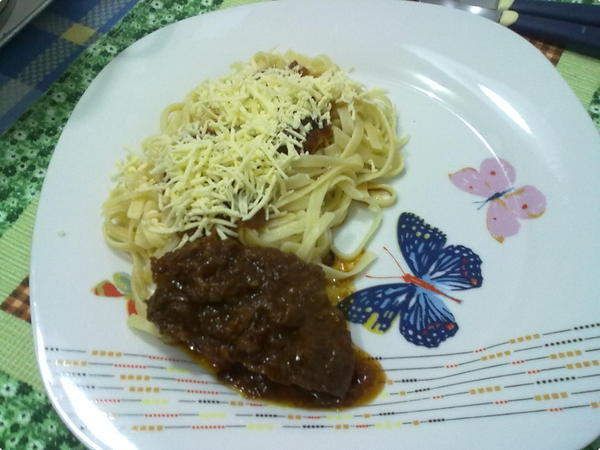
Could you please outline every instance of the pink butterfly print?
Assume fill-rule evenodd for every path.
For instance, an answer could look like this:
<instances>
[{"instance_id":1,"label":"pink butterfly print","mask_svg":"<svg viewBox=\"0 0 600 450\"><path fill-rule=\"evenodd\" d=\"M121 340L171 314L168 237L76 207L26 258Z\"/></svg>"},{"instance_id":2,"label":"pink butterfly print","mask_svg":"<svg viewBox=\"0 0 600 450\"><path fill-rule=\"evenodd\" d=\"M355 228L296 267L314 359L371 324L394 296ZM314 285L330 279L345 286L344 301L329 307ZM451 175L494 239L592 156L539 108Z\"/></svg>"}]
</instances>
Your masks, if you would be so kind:
<instances>
[{"instance_id":1,"label":"pink butterfly print","mask_svg":"<svg viewBox=\"0 0 600 450\"><path fill-rule=\"evenodd\" d=\"M449 175L451 182L460 189L470 193L485 198L480 202L480 208L488 204L486 219L488 229L493 238L502 243L505 238L517 234L520 228L519 219L530 219L540 217L546 210L546 199L543 193L533 186L527 185L517 188L512 187L516 177L516 173L514 167L506 161L501 159L490 158L484 160L478 170L471 168L465 168Z\"/></svg>"}]
</instances>

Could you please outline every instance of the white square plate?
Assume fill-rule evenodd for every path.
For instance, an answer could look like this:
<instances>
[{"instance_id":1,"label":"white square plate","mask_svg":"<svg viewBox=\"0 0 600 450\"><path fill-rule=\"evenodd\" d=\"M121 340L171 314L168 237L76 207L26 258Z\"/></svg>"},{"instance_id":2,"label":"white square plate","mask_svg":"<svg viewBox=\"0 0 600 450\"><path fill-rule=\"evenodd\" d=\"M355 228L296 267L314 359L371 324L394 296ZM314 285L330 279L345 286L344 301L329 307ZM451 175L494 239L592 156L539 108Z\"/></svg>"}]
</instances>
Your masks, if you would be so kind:
<instances>
[{"instance_id":1,"label":"white square plate","mask_svg":"<svg viewBox=\"0 0 600 450\"><path fill-rule=\"evenodd\" d=\"M185 20L150 34L120 54L95 79L74 110L55 151L43 189L33 241L31 286L37 354L44 382L57 411L79 438L91 448L312 448L483 448L572 449L584 446L600 432L600 311L598 299L599 245L600 139L584 109L551 65L528 42L496 24L468 14L434 6L385 0L310 2L283 1L246 6ZM401 212L412 212L447 234L448 244L463 244L482 259L483 286L459 293L463 304L447 304L461 330L434 349L412 345L398 331L398 319L386 334L375 334L358 325L351 325L354 341L373 355L381 356L390 381L375 404L339 412L290 409L244 399L189 362L181 352L127 328L124 299L95 297L90 288L114 273L130 271L129 263L109 249L102 238L100 208L108 193L115 164L125 154L124 146L136 147L142 138L158 130L159 112L204 79L225 73L231 63L274 48L310 54L325 53L364 84L386 88L400 114L400 130L412 137L405 149L406 172L393 182L399 194L397 205L385 211L383 224L369 247L377 254L385 244L398 256L397 222ZM486 213L472 202L479 199L453 186L447 175L492 157L507 160L517 172L514 187L533 184L547 200L544 215L522 222L520 231L499 244L486 229ZM376 275L399 273L383 254L369 270ZM376 279L357 279L357 289L377 284ZM345 232L352 237L352 223Z\"/></svg>"}]
</instances>

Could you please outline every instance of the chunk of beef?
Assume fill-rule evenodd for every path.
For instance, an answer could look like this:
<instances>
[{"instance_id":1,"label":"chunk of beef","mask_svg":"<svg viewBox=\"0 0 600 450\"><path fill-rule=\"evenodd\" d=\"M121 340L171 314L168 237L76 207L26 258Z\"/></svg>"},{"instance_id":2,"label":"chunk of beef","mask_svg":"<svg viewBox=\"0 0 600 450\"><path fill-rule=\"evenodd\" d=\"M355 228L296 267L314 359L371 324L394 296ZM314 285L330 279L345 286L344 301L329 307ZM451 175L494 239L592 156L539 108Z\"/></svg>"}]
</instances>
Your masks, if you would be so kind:
<instances>
[{"instance_id":1,"label":"chunk of beef","mask_svg":"<svg viewBox=\"0 0 600 450\"><path fill-rule=\"evenodd\" d=\"M341 399L346 393L351 383L355 367L355 359L350 336L343 315L329 303L326 293L324 274L318 266L306 263L295 256L272 248L246 247L234 239L220 240L212 235L187 244L180 249L152 261L152 269L157 288L148 303L148 318L157 325L162 333L180 341L209 361L218 372L230 372L240 365L250 371L282 385L297 386L308 391L328 394Z\"/></svg>"}]
</instances>

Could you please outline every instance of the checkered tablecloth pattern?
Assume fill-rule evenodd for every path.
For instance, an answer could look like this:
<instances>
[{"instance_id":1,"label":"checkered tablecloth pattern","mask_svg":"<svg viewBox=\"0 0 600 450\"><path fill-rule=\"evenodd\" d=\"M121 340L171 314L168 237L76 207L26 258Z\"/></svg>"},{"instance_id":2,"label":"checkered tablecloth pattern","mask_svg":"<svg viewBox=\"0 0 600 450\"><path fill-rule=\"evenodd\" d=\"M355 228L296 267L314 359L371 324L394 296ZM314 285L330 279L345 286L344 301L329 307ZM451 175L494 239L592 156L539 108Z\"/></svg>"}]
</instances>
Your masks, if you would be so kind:
<instances>
[{"instance_id":1,"label":"checkered tablecloth pattern","mask_svg":"<svg viewBox=\"0 0 600 450\"><path fill-rule=\"evenodd\" d=\"M1 310L18 318L31 323L30 313L29 294L29 279L27 276L11 293L0 305L0 310Z\"/></svg>"},{"instance_id":2,"label":"checkered tablecloth pattern","mask_svg":"<svg viewBox=\"0 0 600 450\"><path fill-rule=\"evenodd\" d=\"M0 49L0 133L4 132L33 102L39 98L79 55L82 51L115 25L137 0L55 0L6 45Z\"/></svg>"},{"instance_id":3,"label":"checkered tablecloth pattern","mask_svg":"<svg viewBox=\"0 0 600 450\"><path fill-rule=\"evenodd\" d=\"M29 250L39 191L54 147L74 105L98 72L119 52L138 39L160 27L196 14L251 1L247 0L56 0L10 42L0 50L0 449L69 449L82 447L60 421L45 396L36 365L32 342L29 307ZM600 60L585 57L539 41L530 41L555 65L600 128ZM587 450L600 448L600 439Z\"/></svg>"}]
</instances>

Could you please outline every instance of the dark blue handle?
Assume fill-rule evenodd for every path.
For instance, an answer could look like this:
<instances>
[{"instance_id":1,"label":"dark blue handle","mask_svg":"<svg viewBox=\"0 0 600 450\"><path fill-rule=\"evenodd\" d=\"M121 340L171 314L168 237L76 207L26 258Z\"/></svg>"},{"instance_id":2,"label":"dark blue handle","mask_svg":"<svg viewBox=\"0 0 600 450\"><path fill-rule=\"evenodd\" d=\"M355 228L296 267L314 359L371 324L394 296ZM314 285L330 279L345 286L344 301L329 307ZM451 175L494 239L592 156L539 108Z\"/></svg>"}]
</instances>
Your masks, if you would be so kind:
<instances>
[{"instance_id":1,"label":"dark blue handle","mask_svg":"<svg viewBox=\"0 0 600 450\"><path fill-rule=\"evenodd\" d=\"M552 18L560 20L596 26L600 26L600 6L594 5L580 4L560 3L552 1L534 0L515 0L510 9L522 14Z\"/></svg>"},{"instance_id":2,"label":"dark blue handle","mask_svg":"<svg viewBox=\"0 0 600 450\"><path fill-rule=\"evenodd\" d=\"M591 26L523 14L519 14L518 18L515 23L509 26L509 28L523 35L539 39L549 43L571 49L595 57L600 57L600 27Z\"/></svg>"}]
</instances>

